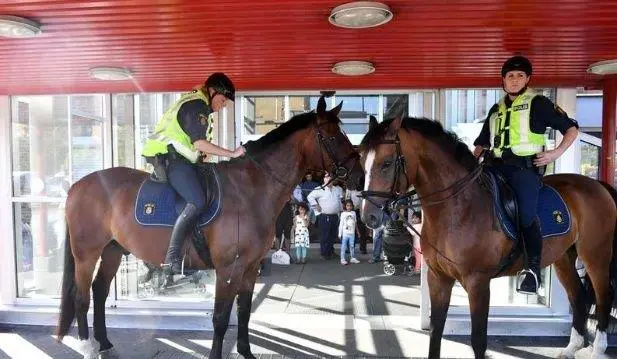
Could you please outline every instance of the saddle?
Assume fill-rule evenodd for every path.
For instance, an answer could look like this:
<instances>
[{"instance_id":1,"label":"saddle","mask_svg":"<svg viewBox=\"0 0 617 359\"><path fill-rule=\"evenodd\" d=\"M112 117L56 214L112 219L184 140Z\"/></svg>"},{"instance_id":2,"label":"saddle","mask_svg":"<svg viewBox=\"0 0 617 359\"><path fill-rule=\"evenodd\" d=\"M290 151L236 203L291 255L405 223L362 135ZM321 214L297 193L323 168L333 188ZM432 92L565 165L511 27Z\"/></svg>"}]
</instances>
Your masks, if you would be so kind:
<instances>
[{"instance_id":1,"label":"saddle","mask_svg":"<svg viewBox=\"0 0 617 359\"><path fill-rule=\"evenodd\" d=\"M510 240L517 241L521 240L519 230L519 213L515 193L500 172L493 167L485 166L482 175L482 182L492 196L494 213L503 231ZM560 194L553 188L547 185L543 185L540 190L539 194L538 207L537 213L540 220L540 225L543 238L562 235L568 233L571 227L570 213Z\"/></svg>"},{"instance_id":2,"label":"saddle","mask_svg":"<svg viewBox=\"0 0 617 359\"><path fill-rule=\"evenodd\" d=\"M167 226L172 227L185 204L185 202L167 182L163 182L161 177L156 173L156 180L152 179L152 175L145 179L142 183L138 192L135 205L135 218L138 223L148 226ZM208 163L200 163L195 166L206 197L206 206L204 210L201 214L197 223L198 228L204 227L217 217L221 210L222 198L222 190L218 174L216 170L216 164Z\"/></svg>"}]
</instances>

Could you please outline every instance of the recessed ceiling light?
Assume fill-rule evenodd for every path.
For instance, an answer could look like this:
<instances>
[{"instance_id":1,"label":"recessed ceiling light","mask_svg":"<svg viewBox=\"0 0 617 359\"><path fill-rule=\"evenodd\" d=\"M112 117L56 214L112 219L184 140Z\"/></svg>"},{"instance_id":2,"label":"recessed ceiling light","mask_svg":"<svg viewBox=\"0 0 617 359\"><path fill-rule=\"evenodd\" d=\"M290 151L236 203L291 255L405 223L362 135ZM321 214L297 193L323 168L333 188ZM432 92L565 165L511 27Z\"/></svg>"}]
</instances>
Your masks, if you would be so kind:
<instances>
[{"instance_id":1,"label":"recessed ceiling light","mask_svg":"<svg viewBox=\"0 0 617 359\"><path fill-rule=\"evenodd\" d=\"M133 78L133 72L127 69L118 67L96 67L90 69L89 72L91 77L102 80L110 81L125 80Z\"/></svg>"},{"instance_id":2,"label":"recessed ceiling light","mask_svg":"<svg viewBox=\"0 0 617 359\"><path fill-rule=\"evenodd\" d=\"M382 25L388 22L393 18L393 14L389 7L382 3L370 1L358 1L341 5L333 9L329 17L329 20L333 25L346 28L367 28Z\"/></svg>"},{"instance_id":3,"label":"recessed ceiling light","mask_svg":"<svg viewBox=\"0 0 617 359\"><path fill-rule=\"evenodd\" d=\"M335 64L332 68L332 72L340 75L349 76L357 76L366 75L371 73L375 71L375 67L372 63L365 61L343 61Z\"/></svg>"},{"instance_id":4,"label":"recessed ceiling light","mask_svg":"<svg viewBox=\"0 0 617 359\"><path fill-rule=\"evenodd\" d=\"M590 65L587 70L588 72L599 75L608 75L617 74L617 59L612 59L614 60L609 60L597 62Z\"/></svg>"},{"instance_id":5,"label":"recessed ceiling light","mask_svg":"<svg viewBox=\"0 0 617 359\"><path fill-rule=\"evenodd\" d=\"M0 36L12 38L25 38L34 37L38 35L42 32L39 23L25 18L15 16L7 15L0 15Z\"/></svg>"}]
</instances>

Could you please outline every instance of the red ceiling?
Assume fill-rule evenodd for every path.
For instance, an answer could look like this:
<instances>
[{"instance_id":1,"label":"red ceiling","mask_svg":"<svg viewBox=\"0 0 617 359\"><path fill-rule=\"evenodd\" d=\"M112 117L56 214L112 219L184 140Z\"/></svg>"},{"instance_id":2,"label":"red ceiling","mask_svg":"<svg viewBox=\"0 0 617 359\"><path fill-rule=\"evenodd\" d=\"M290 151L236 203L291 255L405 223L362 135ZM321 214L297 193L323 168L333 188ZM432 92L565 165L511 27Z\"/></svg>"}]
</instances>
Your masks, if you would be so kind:
<instances>
[{"instance_id":1,"label":"red ceiling","mask_svg":"<svg viewBox=\"0 0 617 359\"><path fill-rule=\"evenodd\" d=\"M1 0L0 14L28 17L42 23L44 34L34 39L0 39L0 94L35 94L99 92L179 91L196 86L212 71L224 71L230 75L240 90L267 90L470 87L498 86L501 63L509 56L519 52L530 57L536 69L533 81L537 86L597 86L600 78L586 73L587 66L596 61L617 58L617 1L599 0L481 0L467 1L445 0L384 0L394 11L394 19L384 26L372 29L354 30L333 27L327 19L331 9L347 1L317 0L208 0L129 0L123 1ZM330 72L331 66L339 60L368 60L376 65L376 73L363 77L341 77ZM136 71L135 81L107 82L90 79L87 70L95 66L124 66Z\"/></svg>"}]
</instances>

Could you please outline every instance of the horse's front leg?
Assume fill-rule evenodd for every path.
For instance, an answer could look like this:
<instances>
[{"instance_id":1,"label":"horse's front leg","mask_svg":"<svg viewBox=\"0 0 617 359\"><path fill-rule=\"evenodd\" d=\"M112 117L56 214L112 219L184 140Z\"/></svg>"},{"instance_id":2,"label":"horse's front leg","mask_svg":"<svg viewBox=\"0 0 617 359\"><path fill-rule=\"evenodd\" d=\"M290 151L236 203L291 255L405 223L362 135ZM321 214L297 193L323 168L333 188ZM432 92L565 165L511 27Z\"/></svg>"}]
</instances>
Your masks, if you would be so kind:
<instances>
[{"instance_id":1,"label":"horse's front leg","mask_svg":"<svg viewBox=\"0 0 617 359\"><path fill-rule=\"evenodd\" d=\"M476 359L480 358L484 358L487 347L487 323L489 311L490 297L490 278L486 276L480 276L464 280L465 288L468 293L472 326L471 340L474 353Z\"/></svg>"},{"instance_id":2,"label":"horse's front leg","mask_svg":"<svg viewBox=\"0 0 617 359\"><path fill-rule=\"evenodd\" d=\"M440 272L436 272L429 267L427 280L429 287L431 303L430 332L429 358L440 358L441 341L450 301L452 288L455 280Z\"/></svg>"},{"instance_id":3,"label":"horse's front leg","mask_svg":"<svg viewBox=\"0 0 617 359\"><path fill-rule=\"evenodd\" d=\"M224 271L217 271L216 287L214 309L214 313L212 318L214 329L214 335L211 350L209 356L210 359L222 359L223 339L228 327L230 315L234 300L236 296L238 287L237 283L240 279L240 276L234 276L228 284L227 279L224 274Z\"/></svg>"},{"instance_id":4,"label":"horse's front leg","mask_svg":"<svg viewBox=\"0 0 617 359\"><path fill-rule=\"evenodd\" d=\"M251 351L249 341L249 323L252 306L252 300L258 269L260 263L258 260L254 265L250 267L244 274L242 282L238 292L237 307L238 324L237 345L237 350L240 355L247 359L255 358Z\"/></svg>"}]
</instances>

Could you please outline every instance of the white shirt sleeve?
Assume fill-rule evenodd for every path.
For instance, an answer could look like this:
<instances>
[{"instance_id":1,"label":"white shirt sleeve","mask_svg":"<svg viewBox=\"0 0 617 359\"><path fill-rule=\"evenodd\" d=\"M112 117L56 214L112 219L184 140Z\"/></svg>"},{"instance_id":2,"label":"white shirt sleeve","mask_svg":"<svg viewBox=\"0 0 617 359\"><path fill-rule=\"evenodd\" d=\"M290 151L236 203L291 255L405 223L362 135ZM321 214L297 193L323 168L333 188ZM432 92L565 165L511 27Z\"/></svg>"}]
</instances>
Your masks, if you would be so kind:
<instances>
[{"instance_id":1,"label":"white shirt sleeve","mask_svg":"<svg viewBox=\"0 0 617 359\"><path fill-rule=\"evenodd\" d=\"M317 200L320 196L321 194L321 190L317 189L315 189L309 193L307 197L307 202L308 200L309 204L317 216L318 215L321 213L317 209Z\"/></svg>"}]
</instances>

